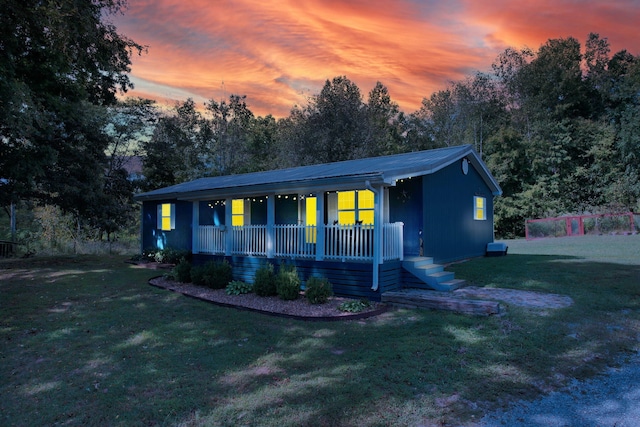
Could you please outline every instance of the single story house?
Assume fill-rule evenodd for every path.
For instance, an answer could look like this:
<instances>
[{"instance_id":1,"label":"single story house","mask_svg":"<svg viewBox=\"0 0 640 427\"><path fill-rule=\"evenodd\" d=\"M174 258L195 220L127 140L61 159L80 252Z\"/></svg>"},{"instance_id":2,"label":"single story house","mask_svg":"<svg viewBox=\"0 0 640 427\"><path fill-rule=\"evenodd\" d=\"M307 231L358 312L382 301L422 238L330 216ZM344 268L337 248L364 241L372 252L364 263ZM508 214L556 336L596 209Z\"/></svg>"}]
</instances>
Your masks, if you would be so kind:
<instances>
[{"instance_id":1,"label":"single story house","mask_svg":"<svg viewBox=\"0 0 640 427\"><path fill-rule=\"evenodd\" d=\"M493 198L501 194L501 188L471 145L463 145L432 150L245 174L203 178L140 194L135 198L142 202L141 249L170 247L192 251L195 263L224 258L232 264L234 279L252 282L256 269L266 262L295 264L303 282L310 276L321 276L331 280L335 294L379 300L382 292L410 286L445 290L457 285L452 273L444 272L441 263L485 255L486 246L494 240Z\"/></svg>"}]
</instances>

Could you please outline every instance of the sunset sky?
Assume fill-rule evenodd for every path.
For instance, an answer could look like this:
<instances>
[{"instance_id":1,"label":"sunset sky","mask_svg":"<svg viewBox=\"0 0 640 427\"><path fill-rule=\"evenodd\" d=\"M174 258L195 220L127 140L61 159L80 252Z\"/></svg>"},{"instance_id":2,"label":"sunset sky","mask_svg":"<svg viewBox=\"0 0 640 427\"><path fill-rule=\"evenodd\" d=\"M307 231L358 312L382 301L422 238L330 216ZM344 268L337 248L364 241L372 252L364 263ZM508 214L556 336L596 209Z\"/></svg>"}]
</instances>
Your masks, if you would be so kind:
<instances>
[{"instance_id":1,"label":"sunset sky","mask_svg":"<svg viewBox=\"0 0 640 427\"><path fill-rule=\"evenodd\" d=\"M286 116L294 105L304 104L307 97L319 92L327 79L344 75L357 84L365 99L378 80L388 87L391 97L403 111L410 113L418 109L423 98L446 87L447 82L463 79L477 71L487 71L498 54L508 47L537 49L550 38L576 37L583 46L589 32L595 32L608 39L613 53L625 48L634 55L640 55L640 0L542 0L536 1L484 0L347 0L130 0L124 15L111 17L119 32L148 47L148 53L133 59L131 78L137 88L127 95L156 99L162 105L172 106L175 102L192 98L200 105L208 99L228 99L229 94L246 95L249 108L257 115Z\"/></svg>"}]
</instances>

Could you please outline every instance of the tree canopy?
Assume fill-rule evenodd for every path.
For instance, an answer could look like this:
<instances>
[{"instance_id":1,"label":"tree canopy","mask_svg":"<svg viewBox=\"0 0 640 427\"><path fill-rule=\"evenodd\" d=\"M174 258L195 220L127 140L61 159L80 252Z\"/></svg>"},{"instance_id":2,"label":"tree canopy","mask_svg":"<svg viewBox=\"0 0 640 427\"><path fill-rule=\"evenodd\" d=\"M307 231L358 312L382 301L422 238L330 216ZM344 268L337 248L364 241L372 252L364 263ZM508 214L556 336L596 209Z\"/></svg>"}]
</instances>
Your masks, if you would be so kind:
<instances>
[{"instance_id":1,"label":"tree canopy","mask_svg":"<svg viewBox=\"0 0 640 427\"><path fill-rule=\"evenodd\" d=\"M133 87L128 77L132 54L142 52L144 48L116 31L115 27L107 21L108 16L122 11L125 4L123 0L65 0L53 2L2 0L0 4L0 163L0 202L3 206L27 198L56 204L66 211L82 216L90 216L89 208L97 203L105 187L101 171L106 167L106 151L111 139L105 131L108 116L104 107L116 103L116 94Z\"/></svg>"}]
</instances>

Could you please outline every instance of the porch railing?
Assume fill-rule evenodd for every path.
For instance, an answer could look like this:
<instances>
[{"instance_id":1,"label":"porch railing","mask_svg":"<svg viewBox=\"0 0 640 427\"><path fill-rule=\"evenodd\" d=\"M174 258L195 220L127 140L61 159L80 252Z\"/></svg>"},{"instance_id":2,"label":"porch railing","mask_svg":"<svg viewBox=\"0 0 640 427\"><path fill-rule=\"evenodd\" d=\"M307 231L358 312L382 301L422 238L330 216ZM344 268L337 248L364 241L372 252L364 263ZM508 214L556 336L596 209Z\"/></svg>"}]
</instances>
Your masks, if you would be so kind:
<instances>
[{"instance_id":1,"label":"porch railing","mask_svg":"<svg viewBox=\"0 0 640 427\"><path fill-rule=\"evenodd\" d=\"M265 225L248 225L246 226L236 226L232 227L232 248L231 253L234 255L261 256L266 256L267 252L266 248L267 242L267 230Z\"/></svg>"},{"instance_id":2,"label":"porch railing","mask_svg":"<svg viewBox=\"0 0 640 427\"><path fill-rule=\"evenodd\" d=\"M404 223L400 222L388 223L383 224L383 260L397 260L395 259L403 260L404 247L403 236Z\"/></svg>"},{"instance_id":3,"label":"porch railing","mask_svg":"<svg viewBox=\"0 0 640 427\"><path fill-rule=\"evenodd\" d=\"M326 227L325 248L325 257L328 259L353 260L373 260L373 255L374 229L372 225L332 225Z\"/></svg>"},{"instance_id":4,"label":"porch railing","mask_svg":"<svg viewBox=\"0 0 640 427\"><path fill-rule=\"evenodd\" d=\"M275 249L274 254L276 257L299 258L315 258L316 254L316 246L317 230L316 226L293 225L274 225L275 237Z\"/></svg>"},{"instance_id":5,"label":"porch railing","mask_svg":"<svg viewBox=\"0 0 640 427\"><path fill-rule=\"evenodd\" d=\"M220 227L211 225L202 225L198 227L198 231L199 253L219 255L225 255L225 244L226 246L224 227Z\"/></svg>"},{"instance_id":6,"label":"porch railing","mask_svg":"<svg viewBox=\"0 0 640 427\"><path fill-rule=\"evenodd\" d=\"M230 248L230 253L234 255L257 256L267 256L268 244L271 243L271 251L276 258L304 258L313 259L318 257L318 228L314 226L291 224L279 224L273 226L273 238L268 240L268 227L264 225L253 225L229 228L213 226L198 226L198 246L193 252L220 255L227 254L227 243ZM374 257L374 227L370 225L326 225L324 229L324 249L320 258L330 260L372 261ZM384 261L403 258L403 223L384 223L382 229L382 257ZM226 240L228 231L232 234L228 244Z\"/></svg>"}]
</instances>

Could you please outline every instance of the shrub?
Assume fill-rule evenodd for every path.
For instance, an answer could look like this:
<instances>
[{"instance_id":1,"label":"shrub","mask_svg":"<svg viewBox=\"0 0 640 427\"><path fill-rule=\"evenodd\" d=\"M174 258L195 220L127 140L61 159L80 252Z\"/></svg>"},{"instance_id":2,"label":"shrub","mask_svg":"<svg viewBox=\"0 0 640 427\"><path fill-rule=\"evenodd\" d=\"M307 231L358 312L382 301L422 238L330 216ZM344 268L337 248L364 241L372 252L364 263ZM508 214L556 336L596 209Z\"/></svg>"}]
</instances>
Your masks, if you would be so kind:
<instances>
[{"instance_id":1,"label":"shrub","mask_svg":"<svg viewBox=\"0 0 640 427\"><path fill-rule=\"evenodd\" d=\"M180 250L168 247L169 248L159 249L150 248L146 249L139 255L132 257L132 260L137 261L146 260L160 263L177 264L183 259L190 262L192 258L192 253L188 250Z\"/></svg>"},{"instance_id":2,"label":"shrub","mask_svg":"<svg viewBox=\"0 0 640 427\"><path fill-rule=\"evenodd\" d=\"M310 304L319 304L326 303L329 297L333 295L332 286L328 280L324 278L311 277L307 280L305 292L305 295Z\"/></svg>"},{"instance_id":3,"label":"shrub","mask_svg":"<svg viewBox=\"0 0 640 427\"><path fill-rule=\"evenodd\" d=\"M194 267L191 270L191 278L193 283L197 285L209 287L213 289L224 289L232 280L232 269L230 264L225 260L221 261L210 261L203 265Z\"/></svg>"},{"instance_id":4,"label":"shrub","mask_svg":"<svg viewBox=\"0 0 640 427\"><path fill-rule=\"evenodd\" d=\"M339 310L347 312L356 313L363 311L371 306L370 302L365 299L357 300L349 301L341 303L338 307Z\"/></svg>"},{"instance_id":5,"label":"shrub","mask_svg":"<svg viewBox=\"0 0 640 427\"><path fill-rule=\"evenodd\" d=\"M253 291L253 285L240 281L231 281L225 289L226 295L238 295L250 293Z\"/></svg>"},{"instance_id":6,"label":"shrub","mask_svg":"<svg viewBox=\"0 0 640 427\"><path fill-rule=\"evenodd\" d=\"M192 267L190 262L183 258L176 266L172 269L171 274L174 280L179 281L177 282L187 283L191 282L191 271Z\"/></svg>"},{"instance_id":7,"label":"shrub","mask_svg":"<svg viewBox=\"0 0 640 427\"><path fill-rule=\"evenodd\" d=\"M254 280L253 290L257 295L262 296L272 296L277 295L276 278L274 271L273 265L269 263L266 263L259 268L256 272Z\"/></svg>"},{"instance_id":8,"label":"shrub","mask_svg":"<svg viewBox=\"0 0 640 427\"><path fill-rule=\"evenodd\" d=\"M300 285L301 283L295 267L281 266L276 277L276 287L278 296L284 300L294 300L298 298L300 293Z\"/></svg>"},{"instance_id":9,"label":"shrub","mask_svg":"<svg viewBox=\"0 0 640 427\"><path fill-rule=\"evenodd\" d=\"M190 251L184 250L179 250L169 247L164 249L157 251L154 256L155 261L159 263L177 264L183 259L190 261L192 256Z\"/></svg>"}]
</instances>

